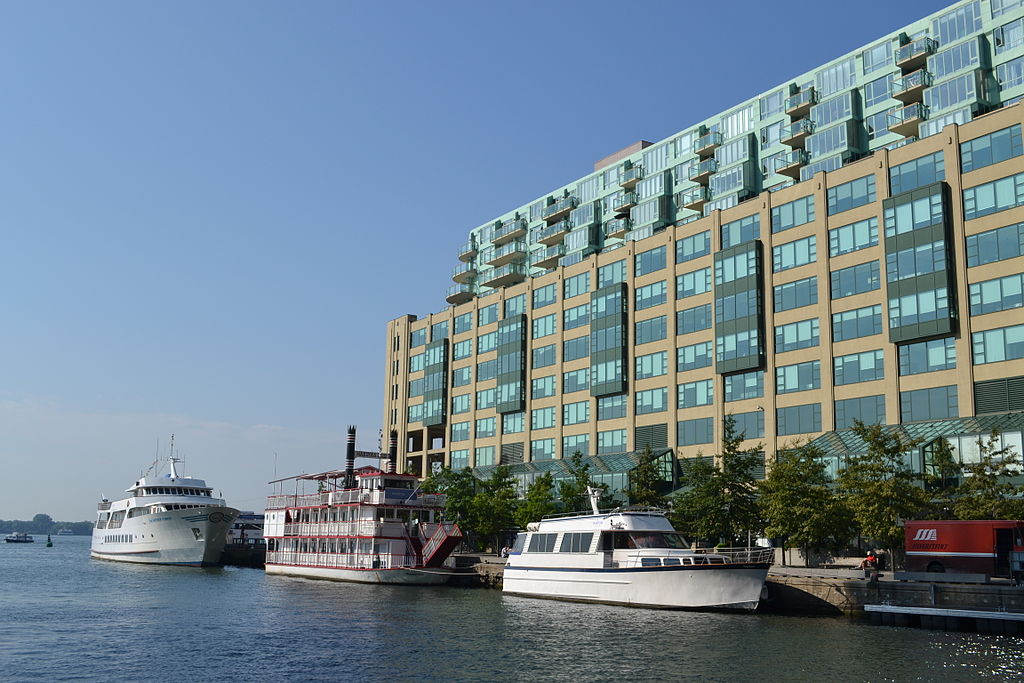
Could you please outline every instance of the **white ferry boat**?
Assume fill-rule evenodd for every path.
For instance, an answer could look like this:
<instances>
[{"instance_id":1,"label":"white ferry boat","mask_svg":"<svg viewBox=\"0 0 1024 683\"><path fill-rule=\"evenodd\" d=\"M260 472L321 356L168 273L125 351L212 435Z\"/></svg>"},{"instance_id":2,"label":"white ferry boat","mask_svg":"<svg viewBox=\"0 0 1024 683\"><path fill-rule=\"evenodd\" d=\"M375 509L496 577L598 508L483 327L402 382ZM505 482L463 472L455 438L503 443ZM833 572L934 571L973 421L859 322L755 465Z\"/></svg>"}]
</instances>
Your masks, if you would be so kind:
<instances>
[{"instance_id":1,"label":"white ferry boat","mask_svg":"<svg viewBox=\"0 0 1024 683\"><path fill-rule=\"evenodd\" d=\"M98 518L92 535L91 556L98 559L137 563L202 566L217 564L220 559L228 530L239 511L227 506L223 499L215 498L204 480L179 476L176 466L180 461L171 452L169 473L159 477L144 476L126 490L130 497L116 501L102 500L98 506Z\"/></svg>"},{"instance_id":2,"label":"white ferry boat","mask_svg":"<svg viewBox=\"0 0 1024 683\"><path fill-rule=\"evenodd\" d=\"M349 428L346 469L286 478L272 482L280 491L268 497L263 534L267 544L265 572L273 574L369 583L431 585L445 583L452 575L443 563L462 539L462 533L457 524L440 520L445 496L419 493L417 477L394 473L395 438L392 434L392 453L386 473L375 467L354 468L355 428ZM315 485L318 492L309 494L298 491L303 485ZM283 487L295 484L295 494L283 494Z\"/></svg>"},{"instance_id":3,"label":"white ferry boat","mask_svg":"<svg viewBox=\"0 0 1024 683\"><path fill-rule=\"evenodd\" d=\"M656 608L754 610L759 603L773 552L771 548L692 550L682 536L676 532L662 511L651 509L628 509L602 513L597 509L597 492L591 490L592 513L550 517L529 525L527 531L517 537L504 569L502 592L525 596Z\"/></svg>"}]
</instances>

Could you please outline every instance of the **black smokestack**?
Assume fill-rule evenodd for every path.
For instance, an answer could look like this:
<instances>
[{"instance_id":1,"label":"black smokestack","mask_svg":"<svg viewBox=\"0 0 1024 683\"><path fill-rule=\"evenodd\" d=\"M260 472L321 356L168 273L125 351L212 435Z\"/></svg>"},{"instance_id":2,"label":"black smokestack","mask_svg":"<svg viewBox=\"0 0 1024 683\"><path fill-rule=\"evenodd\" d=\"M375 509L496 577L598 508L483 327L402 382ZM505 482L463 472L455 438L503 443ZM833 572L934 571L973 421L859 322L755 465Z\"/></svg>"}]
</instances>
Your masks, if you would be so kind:
<instances>
[{"instance_id":1,"label":"black smokestack","mask_svg":"<svg viewBox=\"0 0 1024 683\"><path fill-rule=\"evenodd\" d=\"M346 458L345 483L345 487L350 489L355 487L355 477L354 470L355 452L356 430L356 426L349 426L348 428Z\"/></svg>"},{"instance_id":2,"label":"black smokestack","mask_svg":"<svg viewBox=\"0 0 1024 683\"><path fill-rule=\"evenodd\" d=\"M389 449L389 454L387 466L387 473L394 473L396 468L397 460L397 445L398 437L397 430L391 430L390 434Z\"/></svg>"}]
</instances>

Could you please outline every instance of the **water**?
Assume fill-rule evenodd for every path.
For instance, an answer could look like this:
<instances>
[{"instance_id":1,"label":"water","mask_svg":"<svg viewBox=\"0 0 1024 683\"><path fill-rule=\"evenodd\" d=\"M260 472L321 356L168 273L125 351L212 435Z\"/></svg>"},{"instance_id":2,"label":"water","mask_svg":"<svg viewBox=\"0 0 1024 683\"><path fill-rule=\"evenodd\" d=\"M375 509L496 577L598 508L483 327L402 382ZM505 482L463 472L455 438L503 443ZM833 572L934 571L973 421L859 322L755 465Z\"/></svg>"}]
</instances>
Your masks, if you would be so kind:
<instances>
[{"instance_id":1,"label":"water","mask_svg":"<svg viewBox=\"0 0 1024 683\"><path fill-rule=\"evenodd\" d=\"M0 680L209 681L418 681L553 680L557 681L676 680L738 681L782 677L791 680L994 680L1024 677L1024 639L873 626L844 619L671 612L504 597L494 590L371 586L266 576L261 570L235 568L203 569L130 565L90 560L87 537L54 537L54 546L0 544Z\"/></svg>"}]
</instances>

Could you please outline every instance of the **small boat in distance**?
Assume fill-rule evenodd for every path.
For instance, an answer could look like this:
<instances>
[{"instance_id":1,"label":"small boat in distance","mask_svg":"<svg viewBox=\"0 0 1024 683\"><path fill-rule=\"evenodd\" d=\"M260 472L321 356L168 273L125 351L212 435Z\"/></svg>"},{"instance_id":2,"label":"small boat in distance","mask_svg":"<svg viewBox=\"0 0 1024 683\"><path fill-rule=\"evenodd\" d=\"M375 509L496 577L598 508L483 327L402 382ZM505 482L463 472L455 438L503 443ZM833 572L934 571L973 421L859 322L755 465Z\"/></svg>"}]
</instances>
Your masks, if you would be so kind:
<instances>
[{"instance_id":1,"label":"small boat in distance","mask_svg":"<svg viewBox=\"0 0 1024 683\"><path fill-rule=\"evenodd\" d=\"M598 491L588 487L593 514L574 514L548 517L527 526L527 531L518 535L504 569L503 592L522 596L656 608L708 610L712 609L753 611L759 603L773 554L772 548L712 549L692 549L660 510L636 508L601 512L597 508Z\"/></svg>"},{"instance_id":2,"label":"small boat in distance","mask_svg":"<svg viewBox=\"0 0 1024 683\"><path fill-rule=\"evenodd\" d=\"M4 537L4 541L7 543L33 543L34 539L32 536L24 532L14 532Z\"/></svg>"},{"instance_id":3,"label":"small boat in distance","mask_svg":"<svg viewBox=\"0 0 1024 683\"><path fill-rule=\"evenodd\" d=\"M71 529L65 528L60 528L56 533L56 535L61 536L67 536L74 535L74 533Z\"/></svg>"}]
</instances>

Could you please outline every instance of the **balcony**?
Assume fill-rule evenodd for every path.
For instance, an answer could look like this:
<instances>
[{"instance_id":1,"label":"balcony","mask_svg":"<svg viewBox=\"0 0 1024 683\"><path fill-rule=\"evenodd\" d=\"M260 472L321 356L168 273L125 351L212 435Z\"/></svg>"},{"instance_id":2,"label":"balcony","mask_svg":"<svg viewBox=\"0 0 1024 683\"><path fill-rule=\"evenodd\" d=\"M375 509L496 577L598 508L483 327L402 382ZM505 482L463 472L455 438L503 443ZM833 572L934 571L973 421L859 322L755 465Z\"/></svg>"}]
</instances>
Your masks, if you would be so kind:
<instances>
[{"instance_id":1,"label":"balcony","mask_svg":"<svg viewBox=\"0 0 1024 683\"><path fill-rule=\"evenodd\" d=\"M921 122L927 119L928 114L928 110L926 106L919 103L915 103L889 113L888 117L888 127L889 131L905 137L916 136Z\"/></svg>"},{"instance_id":2,"label":"balcony","mask_svg":"<svg viewBox=\"0 0 1024 683\"><path fill-rule=\"evenodd\" d=\"M515 261L521 261L525 258L527 251L527 243L521 239L495 248L489 259L487 260L487 264L494 267L502 266Z\"/></svg>"},{"instance_id":3,"label":"balcony","mask_svg":"<svg viewBox=\"0 0 1024 683\"><path fill-rule=\"evenodd\" d=\"M471 261L478 253L477 245L475 240L471 240L460 247L458 254L459 261Z\"/></svg>"},{"instance_id":4,"label":"balcony","mask_svg":"<svg viewBox=\"0 0 1024 683\"><path fill-rule=\"evenodd\" d=\"M921 67L926 63L928 56L935 53L937 48L937 42L928 37L922 37L898 48L894 55L895 64L904 72L911 72Z\"/></svg>"},{"instance_id":5,"label":"balcony","mask_svg":"<svg viewBox=\"0 0 1024 683\"><path fill-rule=\"evenodd\" d=\"M497 268L486 273L481 283L485 286L494 288L511 285L522 281L526 279L526 268L524 264L518 263L511 263L504 266Z\"/></svg>"},{"instance_id":6,"label":"balcony","mask_svg":"<svg viewBox=\"0 0 1024 683\"><path fill-rule=\"evenodd\" d=\"M465 284L458 284L448 287L446 295L446 301L451 304L456 305L470 301L474 296L472 286Z\"/></svg>"},{"instance_id":7,"label":"balcony","mask_svg":"<svg viewBox=\"0 0 1024 683\"><path fill-rule=\"evenodd\" d=\"M495 226L492 236L492 243L496 246L504 244L518 238L524 237L527 233L527 220L520 218L515 218Z\"/></svg>"},{"instance_id":8,"label":"balcony","mask_svg":"<svg viewBox=\"0 0 1024 683\"><path fill-rule=\"evenodd\" d=\"M549 225L566 217L578 204L578 200L574 197L564 197L546 206L543 211L542 217Z\"/></svg>"},{"instance_id":9,"label":"balcony","mask_svg":"<svg viewBox=\"0 0 1024 683\"><path fill-rule=\"evenodd\" d=\"M615 213L626 213L637 204L637 194L634 192L623 192L620 197L613 202L612 208Z\"/></svg>"},{"instance_id":10,"label":"balcony","mask_svg":"<svg viewBox=\"0 0 1024 683\"><path fill-rule=\"evenodd\" d=\"M713 131L705 134L698 138L693 144L693 152L701 157L705 157L709 156L722 144L723 138L720 132Z\"/></svg>"},{"instance_id":11,"label":"balcony","mask_svg":"<svg viewBox=\"0 0 1024 683\"><path fill-rule=\"evenodd\" d=\"M623 237L628 233L631 228L631 220L628 218L616 218L605 223L605 233L606 237L618 238Z\"/></svg>"},{"instance_id":12,"label":"balcony","mask_svg":"<svg viewBox=\"0 0 1024 683\"><path fill-rule=\"evenodd\" d=\"M569 221L564 220L545 227L535 229L533 233L533 241L548 246L554 245L562 242L566 234L571 228Z\"/></svg>"},{"instance_id":13,"label":"balcony","mask_svg":"<svg viewBox=\"0 0 1024 683\"><path fill-rule=\"evenodd\" d=\"M473 281L477 274L477 270L475 264L471 263L465 263L457 265L452 271L452 280L458 283L469 283Z\"/></svg>"},{"instance_id":14,"label":"balcony","mask_svg":"<svg viewBox=\"0 0 1024 683\"><path fill-rule=\"evenodd\" d=\"M683 191L677 195L679 204L684 208L696 211L701 211L703 206L710 200L710 192L708 188L704 187L698 187Z\"/></svg>"},{"instance_id":15,"label":"balcony","mask_svg":"<svg viewBox=\"0 0 1024 683\"><path fill-rule=\"evenodd\" d=\"M691 167L688 174L688 179L706 186L710 178L718 169L719 164L717 160L713 158L709 158Z\"/></svg>"},{"instance_id":16,"label":"balcony","mask_svg":"<svg viewBox=\"0 0 1024 683\"><path fill-rule=\"evenodd\" d=\"M793 95L786 100L786 113L792 118L800 118L806 116L809 112L811 107L819 102L819 97L815 87L808 87L808 89Z\"/></svg>"},{"instance_id":17,"label":"balcony","mask_svg":"<svg viewBox=\"0 0 1024 683\"><path fill-rule=\"evenodd\" d=\"M632 190L643 177L643 167L639 165L635 164L629 168L622 171L619 184L622 188Z\"/></svg>"},{"instance_id":18,"label":"balcony","mask_svg":"<svg viewBox=\"0 0 1024 683\"><path fill-rule=\"evenodd\" d=\"M775 160L775 165L774 172L794 179L798 179L800 175L800 169L808 163L809 157L808 153L802 149L796 149Z\"/></svg>"},{"instance_id":19,"label":"balcony","mask_svg":"<svg viewBox=\"0 0 1024 683\"><path fill-rule=\"evenodd\" d=\"M804 118L793 122L790 126L783 128L780 134L780 142L783 144L792 148L803 148L805 143L806 138L814 132L814 123L810 119Z\"/></svg>"},{"instance_id":20,"label":"balcony","mask_svg":"<svg viewBox=\"0 0 1024 683\"><path fill-rule=\"evenodd\" d=\"M545 269L553 268L558 265L559 260L564 256L566 252L564 244L559 244L535 253L532 259L532 266Z\"/></svg>"},{"instance_id":21,"label":"balcony","mask_svg":"<svg viewBox=\"0 0 1024 683\"><path fill-rule=\"evenodd\" d=\"M907 104L922 102L924 89L932 85L932 76L926 69L920 69L916 71L892 82L890 88L890 95L892 98Z\"/></svg>"}]
</instances>

